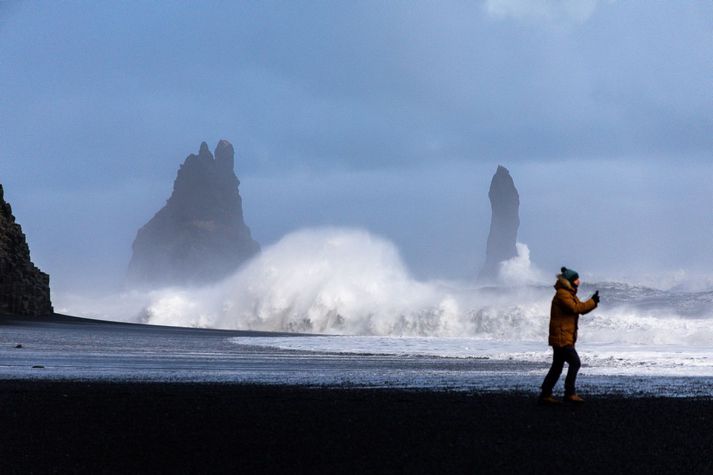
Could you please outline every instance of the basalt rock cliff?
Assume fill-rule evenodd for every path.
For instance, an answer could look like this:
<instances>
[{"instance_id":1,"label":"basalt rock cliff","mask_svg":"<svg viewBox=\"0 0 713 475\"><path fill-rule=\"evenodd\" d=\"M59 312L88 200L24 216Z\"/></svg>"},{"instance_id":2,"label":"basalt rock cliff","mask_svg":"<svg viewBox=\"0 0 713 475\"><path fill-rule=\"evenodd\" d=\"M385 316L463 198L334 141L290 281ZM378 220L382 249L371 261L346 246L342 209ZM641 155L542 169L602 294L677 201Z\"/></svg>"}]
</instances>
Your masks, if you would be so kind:
<instances>
[{"instance_id":1,"label":"basalt rock cliff","mask_svg":"<svg viewBox=\"0 0 713 475\"><path fill-rule=\"evenodd\" d=\"M26 237L21 228L15 221L10 204L5 201L3 188L0 184L0 314L9 315L36 316L49 315L53 313L53 309L50 298L49 276L41 271L32 263Z\"/></svg>"},{"instance_id":2,"label":"basalt rock cliff","mask_svg":"<svg viewBox=\"0 0 713 475\"><path fill-rule=\"evenodd\" d=\"M133 287L153 287L169 285L199 285L220 280L236 270L240 265L259 251L259 244L252 239L250 230L244 221L241 197L239 193L239 181L234 172L234 150L230 142L221 139L212 155L204 141L201 145L198 155L190 154L179 169L171 196L164 207L145 225L138 232L133 245L133 253L129 266L127 284Z\"/></svg>"},{"instance_id":3,"label":"basalt rock cliff","mask_svg":"<svg viewBox=\"0 0 713 475\"><path fill-rule=\"evenodd\" d=\"M517 234L520 222L519 217L519 195L509 171L505 167L499 166L491 182L489 192L492 213L491 224L487 243L486 260L480 274L480 279L488 281L496 280L499 272L500 263L517 256L516 244L517 240Z\"/></svg>"}]
</instances>

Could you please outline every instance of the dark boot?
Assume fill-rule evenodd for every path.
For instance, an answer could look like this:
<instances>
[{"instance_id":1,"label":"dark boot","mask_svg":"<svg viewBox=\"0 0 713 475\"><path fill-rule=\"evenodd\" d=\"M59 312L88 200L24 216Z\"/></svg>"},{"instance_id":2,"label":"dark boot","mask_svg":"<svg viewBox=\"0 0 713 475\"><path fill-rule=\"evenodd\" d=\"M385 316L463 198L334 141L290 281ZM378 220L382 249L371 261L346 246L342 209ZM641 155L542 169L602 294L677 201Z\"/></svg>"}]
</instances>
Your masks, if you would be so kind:
<instances>
[{"instance_id":1,"label":"dark boot","mask_svg":"<svg viewBox=\"0 0 713 475\"><path fill-rule=\"evenodd\" d=\"M557 405L561 404L562 403L551 394L548 394L542 393L538 398L538 405L548 406Z\"/></svg>"},{"instance_id":2,"label":"dark boot","mask_svg":"<svg viewBox=\"0 0 713 475\"><path fill-rule=\"evenodd\" d=\"M580 404L584 403L584 399L575 393L574 393L566 396L565 395L564 401L568 403L579 404Z\"/></svg>"}]
</instances>

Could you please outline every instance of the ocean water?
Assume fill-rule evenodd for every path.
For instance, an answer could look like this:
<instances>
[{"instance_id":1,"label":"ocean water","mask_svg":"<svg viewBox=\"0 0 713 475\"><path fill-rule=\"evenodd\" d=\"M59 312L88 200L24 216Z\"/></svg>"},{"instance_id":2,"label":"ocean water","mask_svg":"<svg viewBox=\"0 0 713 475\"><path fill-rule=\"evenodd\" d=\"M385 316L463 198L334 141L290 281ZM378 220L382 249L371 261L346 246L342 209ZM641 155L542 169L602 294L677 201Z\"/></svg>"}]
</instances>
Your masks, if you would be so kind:
<instances>
[{"instance_id":1,"label":"ocean water","mask_svg":"<svg viewBox=\"0 0 713 475\"><path fill-rule=\"evenodd\" d=\"M501 266L501 284L485 287L469 281L420 281L413 278L391 242L362 230L325 228L296 231L265 250L234 275L216 284L198 288L168 288L142 292L136 291L95 299L66 298L57 308L69 314L115 320L188 327L318 334L323 336L294 339L273 337L233 341L237 345L250 345L283 350L348 355L398 355L403 357L468 358L547 364L552 354L546 343L554 276L538 269L532 264L526 244L518 244L519 255ZM578 349L584 365L582 372L597 375L627 375L713 377L713 287L687 288L685 276L676 282L635 284L603 279L599 282L584 282L579 297L586 300L597 288L603 298L600 307L580 319Z\"/></svg>"},{"instance_id":2,"label":"ocean water","mask_svg":"<svg viewBox=\"0 0 713 475\"><path fill-rule=\"evenodd\" d=\"M598 288L604 299L599 308L580 318L577 347L583 364L582 373L591 375L613 376L713 377L713 313L711 309L712 292L708 290L661 289L611 282L584 285L580 292L586 296ZM475 305L454 317L449 316L447 324L438 323L443 314L437 309L422 312L430 325L403 325L398 335L335 335L294 338L252 338L249 344L268 348L334 354L365 355L391 355L407 357L423 356L444 358L479 359L548 364L553 354L547 344L549 307L554 290L551 286L530 285L512 289L471 289L467 300ZM453 321L457 321L462 334L455 334ZM248 344L244 339L234 338L234 344ZM418 327L421 334L402 332ZM486 304L478 308L478 294Z\"/></svg>"}]
</instances>

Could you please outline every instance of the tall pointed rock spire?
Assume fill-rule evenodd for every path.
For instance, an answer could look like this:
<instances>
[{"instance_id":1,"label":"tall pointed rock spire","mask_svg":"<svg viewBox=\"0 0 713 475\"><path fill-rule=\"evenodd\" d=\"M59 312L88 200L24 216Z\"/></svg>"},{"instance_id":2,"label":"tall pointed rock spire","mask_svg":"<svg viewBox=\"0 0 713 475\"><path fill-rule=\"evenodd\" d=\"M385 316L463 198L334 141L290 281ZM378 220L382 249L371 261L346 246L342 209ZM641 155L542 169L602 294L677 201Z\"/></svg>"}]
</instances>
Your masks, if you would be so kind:
<instances>
[{"instance_id":1,"label":"tall pointed rock spire","mask_svg":"<svg viewBox=\"0 0 713 475\"><path fill-rule=\"evenodd\" d=\"M491 181L489 192L492 214L486 252L486 260L480 274L481 280L496 280L499 272L500 263L513 257L517 256L516 244L519 225L519 195L509 171L504 166L498 166L497 170Z\"/></svg>"}]
</instances>

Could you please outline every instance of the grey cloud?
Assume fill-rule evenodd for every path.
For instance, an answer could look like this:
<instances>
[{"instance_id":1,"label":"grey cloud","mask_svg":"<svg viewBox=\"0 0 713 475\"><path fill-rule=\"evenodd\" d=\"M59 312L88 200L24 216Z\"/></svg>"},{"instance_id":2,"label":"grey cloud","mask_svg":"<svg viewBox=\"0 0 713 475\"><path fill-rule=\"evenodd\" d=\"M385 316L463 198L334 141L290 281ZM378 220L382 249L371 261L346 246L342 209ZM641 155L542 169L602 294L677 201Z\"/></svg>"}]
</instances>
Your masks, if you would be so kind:
<instances>
[{"instance_id":1,"label":"grey cloud","mask_svg":"<svg viewBox=\"0 0 713 475\"><path fill-rule=\"evenodd\" d=\"M26 7L15 16L18 25L4 40L17 43L16 51L2 50L3 62L11 67L0 79L14 114L0 121L4 130L36 128L38 114L47 120L42 135L68 147L105 148L130 153L133 139L156 154L166 146L165 136L187 137L177 150L184 150L197 141L231 135L241 154L253 158L246 167L273 166L372 168L400 166L433 160L548 160L575 157L650 156L662 158L685 153L684 160L698 159L713 147L710 131L713 101L706 92L713 69L703 44L710 40L711 5L677 6L639 2L500 2L397 3L367 2L243 4L185 5L181 8L140 4L84 5L72 7ZM484 12L510 12L533 8L545 11L573 9L575 18L593 10L586 23L567 29L499 20ZM8 80L22 74L24 85ZM49 39L62 35L60 45Z\"/></svg>"},{"instance_id":2,"label":"grey cloud","mask_svg":"<svg viewBox=\"0 0 713 475\"><path fill-rule=\"evenodd\" d=\"M522 238L530 245L534 261L555 268L562 256L586 252L585 262L603 269L635 262L707 262L697 254L710 239L710 187L697 176L709 176L713 134L712 55L713 3L632 1L620 2L527 2L544 6L546 15L515 13L525 2L264 2L166 3L130 2L24 3L0 15L0 127L0 176L35 244L33 252L69 269L86 248L99 257L112 248L114 269L123 266L136 227L156 211L168 194L178 164L204 140L211 144L228 137L237 147L236 171L242 180L247 218L260 241L268 243L300 225L327 224L361 225L395 240L419 276L464 274L477 268L487 231L487 184L498 162L509 167L523 196ZM565 187L591 185L575 219L558 201ZM696 176L674 177L677 208L652 212L663 203L656 199L679 168L696 170ZM663 253L679 239L666 225L673 216L678 228L690 228L686 249ZM91 247L83 242L100 212L105 214ZM92 204L65 218L62 205ZM597 224L575 241L570 235L593 221ZM653 176L650 188L636 182L646 172ZM566 3L580 6L574 13L553 9ZM645 223L625 229L643 215ZM632 204L632 193L645 197ZM617 164L628 164L623 175Z\"/></svg>"}]
</instances>

